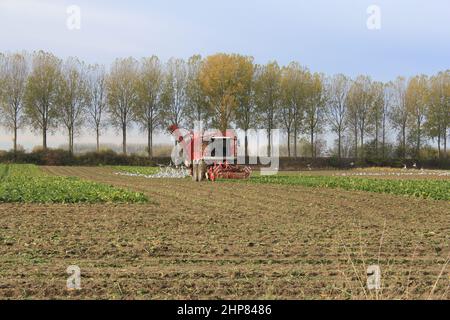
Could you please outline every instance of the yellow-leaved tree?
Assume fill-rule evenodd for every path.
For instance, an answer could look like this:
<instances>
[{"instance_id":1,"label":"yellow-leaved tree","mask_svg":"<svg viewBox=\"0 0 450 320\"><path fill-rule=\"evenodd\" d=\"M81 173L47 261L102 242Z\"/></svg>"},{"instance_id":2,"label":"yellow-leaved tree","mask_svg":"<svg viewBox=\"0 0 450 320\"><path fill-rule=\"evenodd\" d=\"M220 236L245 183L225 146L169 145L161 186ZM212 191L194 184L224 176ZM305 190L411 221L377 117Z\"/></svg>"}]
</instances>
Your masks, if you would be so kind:
<instances>
[{"instance_id":1,"label":"yellow-leaved tree","mask_svg":"<svg viewBox=\"0 0 450 320\"><path fill-rule=\"evenodd\" d=\"M212 115L212 125L224 132L228 129L230 124L233 119L238 103L243 95L248 94L248 88L252 80L253 74L253 58L234 54L227 54L221 53L207 57L202 65L199 75L199 81Z\"/></svg>"}]
</instances>

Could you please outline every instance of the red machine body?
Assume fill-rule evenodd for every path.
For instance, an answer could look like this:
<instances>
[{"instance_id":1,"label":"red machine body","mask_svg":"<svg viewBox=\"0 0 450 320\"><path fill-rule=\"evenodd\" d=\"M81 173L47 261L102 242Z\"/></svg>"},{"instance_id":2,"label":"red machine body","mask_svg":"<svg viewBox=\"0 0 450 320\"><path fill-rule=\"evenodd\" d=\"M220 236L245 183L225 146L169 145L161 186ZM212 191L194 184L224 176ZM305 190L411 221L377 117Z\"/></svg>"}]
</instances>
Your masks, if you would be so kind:
<instances>
[{"instance_id":1,"label":"red machine body","mask_svg":"<svg viewBox=\"0 0 450 320\"><path fill-rule=\"evenodd\" d=\"M188 131L180 129L176 125L169 127L169 131L177 137L177 141L183 147L183 152L184 164L191 169L191 174L194 181L201 181L205 179L212 181L220 178L229 179L245 179L250 177L251 173L251 168L237 165L238 141L234 131L228 129L224 136L221 132L207 131L208 132L199 131Z\"/></svg>"}]
</instances>

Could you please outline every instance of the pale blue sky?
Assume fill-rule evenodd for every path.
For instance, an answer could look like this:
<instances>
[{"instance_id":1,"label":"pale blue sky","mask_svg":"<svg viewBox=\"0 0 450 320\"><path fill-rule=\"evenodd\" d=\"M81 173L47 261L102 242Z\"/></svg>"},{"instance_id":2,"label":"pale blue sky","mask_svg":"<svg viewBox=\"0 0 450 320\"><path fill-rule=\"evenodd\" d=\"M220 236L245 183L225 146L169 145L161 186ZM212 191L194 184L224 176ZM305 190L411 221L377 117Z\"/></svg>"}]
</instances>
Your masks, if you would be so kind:
<instances>
[{"instance_id":1,"label":"pale blue sky","mask_svg":"<svg viewBox=\"0 0 450 320\"><path fill-rule=\"evenodd\" d=\"M260 63L275 59L282 64L295 60L308 66L313 70L328 73L342 72L353 76L360 73L367 73L380 80L389 80L400 74L432 73L449 67L450 47L450 0L317 0L313 1L293 0L229 0L225 1L203 0L116 1L98 0L83 1L71 0L0 0L0 51L45 49L61 56L76 55L90 62L110 63L117 56L133 56L138 57L156 54L165 60L173 56L185 58L195 53L205 55L217 52L234 52L251 55ZM82 15L80 31L69 31L66 27L66 7L73 4L80 6ZM381 30L373 31L366 29L367 6L377 4L381 9Z\"/></svg>"},{"instance_id":2,"label":"pale blue sky","mask_svg":"<svg viewBox=\"0 0 450 320\"><path fill-rule=\"evenodd\" d=\"M0 0L0 52L41 49L53 52L63 58L72 55L77 56L87 61L108 64L116 57L133 56L138 58L155 54L165 61L172 56L184 58L196 53L206 55L218 52L234 52L254 56L257 63L263 63L275 59L282 65L294 60L316 71L331 74L341 72L351 76L363 73L384 81L390 80L399 75L408 76L419 73L431 74L450 67L450 0L317 0L313 1L293 0L229 0L225 1L203 0L184 1L180 0L126 1L88 0ZM81 30L69 31L66 26L68 5L78 5L81 9ZM367 8L374 4L381 8L381 30L368 30L366 23L368 17ZM7 137L9 145L9 137L1 135L0 148Z\"/></svg>"}]
</instances>

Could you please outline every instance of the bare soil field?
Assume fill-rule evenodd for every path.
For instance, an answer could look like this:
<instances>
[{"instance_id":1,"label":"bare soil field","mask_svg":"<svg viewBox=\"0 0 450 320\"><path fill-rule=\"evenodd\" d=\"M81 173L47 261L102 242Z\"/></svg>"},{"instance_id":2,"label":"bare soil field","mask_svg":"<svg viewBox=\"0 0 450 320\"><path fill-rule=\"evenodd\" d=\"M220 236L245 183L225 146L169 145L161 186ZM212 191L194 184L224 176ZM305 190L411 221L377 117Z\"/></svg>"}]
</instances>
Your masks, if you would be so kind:
<instances>
[{"instance_id":1,"label":"bare soil field","mask_svg":"<svg viewBox=\"0 0 450 320\"><path fill-rule=\"evenodd\" d=\"M80 205L40 204L0 204L0 298L21 299L55 298L110 299L233 299L450 299L450 202L366 192L294 186L230 182L224 183L195 183L187 179L150 179L115 175L113 168L44 167L45 172L55 175L72 176L143 192L151 199L148 204L86 204ZM371 264L380 265L382 276L382 289L377 292L366 288L366 269ZM77 264L81 270L81 290L71 291L66 290L66 267Z\"/></svg>"}]
</instances>

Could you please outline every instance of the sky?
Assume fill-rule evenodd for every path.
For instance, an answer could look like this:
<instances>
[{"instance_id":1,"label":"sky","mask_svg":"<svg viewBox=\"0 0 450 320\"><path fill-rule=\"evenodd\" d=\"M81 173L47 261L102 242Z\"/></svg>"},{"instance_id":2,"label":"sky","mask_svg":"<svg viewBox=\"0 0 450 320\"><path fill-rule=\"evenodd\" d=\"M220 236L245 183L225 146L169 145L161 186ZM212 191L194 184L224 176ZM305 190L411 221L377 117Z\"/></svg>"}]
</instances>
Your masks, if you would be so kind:
<instances>
[{"instance_id":1,"label":"sky","mask_svg":"<svg viewBox=\"0 0 450 320\"><path fill-rule=\"evenodd\" d=\"M146 0L110 1L102 0L0 0L0 52L44 50L52 52L62 58L76 56L90 63L110 64L115 58L131 56L138 58L154 54L167 61L170 57L187 58L193 54L210 55L218 52L237 53L253 56L258 64L276 60L283 65L293 61L297 61L315 71L327 74L343 73L353 77L359 74L367 74L380 81L390 81L399 75L408 76L421 73L430 74L450 68L450 1L446 0L226 0ZM80 10L80 28L69 29L67 25L73 15L66 10L75 4ZM39 136L25 130L19 143L28 148L41 142ZM49 138L49 144L54 147L65 142L65 134L57 132ZM11 136L2 131L0 135L0 149L9 149L11 144ZM144 142L146 137L133 130L128 141L137 143ZM118 142L114 132L107 132L103 142ZM77 142L93 142L92 134L78 136ZM374 4L379 11L369 10Z\"/></svg>"}]
</instances>

